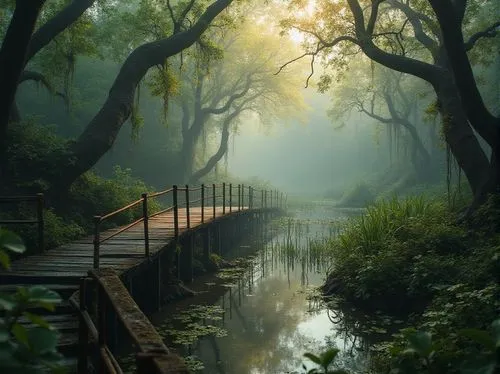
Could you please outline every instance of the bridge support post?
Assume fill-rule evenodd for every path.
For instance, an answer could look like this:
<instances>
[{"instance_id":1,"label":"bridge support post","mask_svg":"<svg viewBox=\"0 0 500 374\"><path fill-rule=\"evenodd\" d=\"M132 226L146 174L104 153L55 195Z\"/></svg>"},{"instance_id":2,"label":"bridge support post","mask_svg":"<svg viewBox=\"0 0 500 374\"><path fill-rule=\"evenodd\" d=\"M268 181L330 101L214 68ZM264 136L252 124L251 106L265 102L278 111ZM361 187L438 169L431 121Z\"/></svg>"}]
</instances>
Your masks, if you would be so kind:
<instances>
[{"instance_id":1,"label":"bridge support post","mask_svg":"<svg viewBox=\"0 0 500 374\"><path fill-rule=\"evenodd\" d=\"M214 238L215 244L214 242L214 247L217 252L218 255L222 255L222 249L221 230L220 223L217 223L214 228Z\"/></svg>"},{"instance_id":2,"label":"bridge support post","mask_svg":"<svg viewBox=\"0 0 500 374\"><path fill-rule=\"evenodd\" d=\"M207 227L207 229L203 230L202 236L203 244L203 263L208 264L210 260L211 247L210 244L210 231Z\"/></svg>"},{"instance_id":3,"label":"bridge support post","mask_svg":"<svg viewBox=\"0 0 500 374\"><path fill-rule=\"evenodd\" d=\"M179 265L180 269L180 279L187 283L191 283L193 280L193 258L194 236L192 235L187 235L181 242L180 257L180 261Z\"/></svg>"}]
</instances>

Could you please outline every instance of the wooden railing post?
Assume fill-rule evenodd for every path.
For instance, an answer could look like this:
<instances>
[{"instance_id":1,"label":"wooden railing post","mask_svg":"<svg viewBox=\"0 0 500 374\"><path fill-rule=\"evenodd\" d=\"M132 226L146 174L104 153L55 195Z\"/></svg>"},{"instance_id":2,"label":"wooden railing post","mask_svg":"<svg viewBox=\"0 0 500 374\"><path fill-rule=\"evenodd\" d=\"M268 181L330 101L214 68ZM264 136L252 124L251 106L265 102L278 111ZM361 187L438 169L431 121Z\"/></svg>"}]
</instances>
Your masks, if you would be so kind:
<instances>
[{"instance_id":1,"label":"wooden railing post","mask_svg":"<svg viewBox=\"0 0 500 374\"><path fill-rule=\"evenodd\" d=\"M189 230L190 226L190 211L189 192L189 187L186 183L185 187L186 191L185 189L186 208L186 215L187 227Z\"/></svg>"},{"instance_id":2,"label":"wooden railing post","mask_svg":"<svg viewBox=\"0 0 500 374\"><path fill-rule=\"evenodd\" d=\"M205 186L203 183L201 186L201 222L204 223L204 217L205 199Z\"/></svg>"},{"instance_id":3,"label":"wooden railing post","mask_svg":"<svg viewBox=\"0 0 500 374\"><path fill-rule=\"evenodd\" d=\"M242 190L241 188L241 184L238 184L238 211L242 210L241 209L241 194Z\"/></svg>"},{"instance_id":4,"label":"wooden railing post","mask_svg":"<svg viewBox=\"0 0 500 374\"><path fill-rule=\"evenodd\" d=\"M273 197L274 191L272 190L270 190L270 208L273 208Z\"/></svg>"},{"instance_id":5,"label":"wooden railing post","mask_svg":"<svg viewBox=\"0 0 500 374\"><path fill-rule=\"evenodd\" d=\"M102 285L96 282L97 288L97 304L98 314L97 318L98 340L98 345L99 349L105 347L106 343L106 309L106 293ZM100 373L104 371L102 369L105 364L102 360L99 360Z\"/></svg>"},{"instance_id":6,"label":"wooden railing post","mask_svg":"<svg viewBox=\"0 0 500 374\"><path fill-rule=\"evenodd\" d=\"M179 234L179 230L178 203L178 189L177 185L173 185L173 201L174 221L174 236L177 238Z\"/></svg>"},{"instance_id":7,"label":"wooden railing post","mask_svg":"<svg viewBox=\"0 0 500 374\"><path fill-rule=\"evenodd\" d=\"M229 186L229 211L231 214L232 210L232 183L230 183Z\"/></svg>"},{"instance_id":8,"label":"wooden railing post","mask_svg":"<svg viewBox=\"0 0 500 374\"><path fill-rule=\"evenodd\" d=\"M224 181L222 185L223 187L222 199L223 209L223 214L225 214L226 206L226 184Z\"/></svg>"},{"instance_id":9,"label":"wooden railing post","mask_svg":"<svg viewBox=\"0 0 500 374\"><path fill-rule=\"evenodd\" d=\"M264 205L266 209L267 207L267 192L269 191L265 190L264 195Z\"/></svg>"},{"instance_id":10,"label":"wooden railing post","mask_svg":"<svg viewBox=\"0 0 500 374\"><path fill-rule=\"evenodd\" d=\"M283 192L281 192L280 203L280 208L283 209Z\"/></svg>"},{"instance_id":11,"label":"wooden railing post","mask_svg":"<svg viewBox=\"0 0 500 374\"><path fill-rule=\"evenodd\" d=\"M43 253L44 249L44 218L43 214L44 204L44 197L43 193L38 193L37 196L37 210L38 232L38 251Z\"/></svg>"},{"instance_id":12,"label":"wooden railing post","mask_svg":"<svg viewBox=\"0 0 500 374\"><path fill-rule=\"evenodd\" d=\"M214 184L212 185L213 199L213 219L217 218L216 217L216 185Z\"/></svg>"},{"instance_id":13,"label":"wooden railing post","mask_svg":"<svg viewBox=\"0 0 500 374\"><path fill-rule=\"evenodd\" d=\"M261 190L261 208L264 208L264 190Z\"/></svg>"},{"instance_id":14,"label":"wooden railing post","mask_svg":"<svg viewBox=\"0 0 500 374\"><path fill-rule=\"evenodd\" d=\"M241 187L241 209L245 208L244 207L244 197L245 191L244 184L242 184Z\"/></svg>"},{"instance_id":15,"label":"wooden railing post","mask_svg":"<svg viewBox=\"0 0 500 374\"><path fill-rule=\"evenodd\" d=\"M252 209L253 201L252 191L252 187L250 186L248 186L248 201L249 209Z\"/></svg>"},{"instance_id":16,"label":"wooden railing post","mask_svg":"<svg viewBox=\"0 0 500 374\"><path fill-rule=\"evenodd\" d=\"M94 238L93 240L94 248L93 265L94 269L98 269L100 264L100 232L101 216L94 216Z\"/></svg>"},{"instance_id":17,"label":"wooden railing post","mask_svg":"<svg viewBox=\"0 0 500 374\"><path fill-rule=\"evenodd\" d=\"M79 332L78 359L77 370L78 374L84 374L88 373L88 338L89 334L83 314L87 309L87 278L80 278L79 301L79 305L80 309L79 318Z\"/></svg>"},{"instance_id":18,"label":"wooden railing post","mask_svg":"<svg viewBox=\"0 0 500 374\"><path fill-rule=\"evenodd\" d=\"M147 192L142 194L143 204L143 221L144 235L145 253L145 257L149 257L150 253L149 242L149 236L148 219L149 221L148 212L148 196Z\"/></svg>"}]
</instances>

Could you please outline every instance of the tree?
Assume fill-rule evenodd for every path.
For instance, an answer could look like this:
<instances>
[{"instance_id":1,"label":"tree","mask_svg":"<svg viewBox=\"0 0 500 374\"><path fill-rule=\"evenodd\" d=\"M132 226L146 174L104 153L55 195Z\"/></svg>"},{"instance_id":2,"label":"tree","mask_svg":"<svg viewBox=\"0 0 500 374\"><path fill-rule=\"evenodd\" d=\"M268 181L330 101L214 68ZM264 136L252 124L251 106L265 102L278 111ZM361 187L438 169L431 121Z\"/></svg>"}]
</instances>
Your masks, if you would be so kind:
<instances>
[{"instance_id":1,"label":"tree","mask_svg":"<svg viewBox=\"0 0 500 374\"><path fill-rule=\"evenodd\" d=\"M201 1L192 0L188 2L179 2L175 8L168 3L172 11L172 28L169 36L148 41L134 49L125 60L110 90L107 100L76 141L69 144L65 152L55 155L47 155L52 164L44 170L40 170L40 178L48 182L52 191L65 191L77 177L89 169L110 149L121 127L131 114L137 85L144 77L151 67L164 64L165 60L192 46L206 30L214 19L231 4L233 0L216 0L207 6ZM34 1L18 0L9 28L4 39L0 56L11 55L9 59L2 57L0 61L0 69L3 75L2 95L7 99L2 101L0 112L0 128L3 134L7 132L8 120L19 78L27 59L30 55L30 47L38 41L32 32L43 1ZM57 33L67 28L72 14L66 13L64 8L39 30L50 24L55 24L54 31L38 44L41 48L53 39ZM17 37L17 46L12 46L13 42ZM7 144L2 144L3 153ZM72 4L84 2L74 0ZM65 21L52 23L52 20ZM8 64L12 65L9 70ZM24 35L24 39L19 36Z\"/></svg>"},{"instance_id":2,"label":"tree","mask_svg":"<svg viewBox=\"0 0 500 374\"><path fill-rule=\"evenodd\" d=\"M376 121L377 124L384 126L388 140L389 154L392 161L393 150L397 154L399 166L406 161L400 158L407 155L415 172L421 181L431 180L436 177L436 168L434 168L432 156L434 153L432 148L437 142L437 133L434 127L423 122L425 104L418 105L419 97L425 94L421 86L416 85L417 82L404 75L382 67L374 66L362 58L350 64L348 77L343 80L341 85L333 90L334 106L329 111L334 121L342 120L354 110ZM423 137L423 126L430 126L428 133L430 138L427 146ZM401 150L407 151L403 156Z\"/></svg>"},{"instance_id":3,"label":"tree","mask_svg":"<svg viewBox=\"0 0 500 374\"><path fill-rule=\"evenodd\" d=\"M498 118L487 113L487 109L479 101L480 95L474 80L469 58L466 51L471 50L484 38L497 36L498 23L494 20L484 29L471 31L469 39L460 38L462 28L467 27L472 30L479 5L494 6L486 2L471 0L445 3L451 7L446 10L443 5L431 0L436 16L426 1L375 0L371 1L360 0L332 1L317 1L314 14L306 18L293 17L284 23L285 28L298 30L308 36L304 46L306 50L302 57L311 56L313 65L315 57L322 58L326 66L345 61L346 56L360 52L388 68L421 78L432 86L436 94L443 123L443 132L448 146L467 178L477 202L483 201L486 194L496 189L498 181L495 162L490 163L472 129L476 130L496 154ZM465 80L476 88L472 93L465 93ZM457 43L461 45L458 52L448 53ZM328 85L332 79L324 76L322 83ZM295 1L292 6L304 6L303 2ZM466 70L464 77L459 77L460 68Z\"/></svg>"},{"instance_id":4,"label":"tree","mask_svg":"<svg viewBox=\"0 0 500 374\"><path fill-rule=\"evenodd\" d=\"M218 162L227 152L230 133L235 129L238 121L245 114L249 116L255 113L260 121L272 125L275 121L290 118L300 118L306 110L302 93L297 89L300 65L278 76L274 74L280 61L290 56L293 46L290 42L271 33L265 33L249 21L241 23L238 29L225 34L220 43L224 52L221 58L193 58L190 62L185 58L183 64L192 64L182 76L182 85L181 92L175 100L182 109L181 131L183 140L180 155L184 181L189 182L196 182L214 168ZM213 155L196 170L195 156L199 142L206 142L209 134L216 132L220 134L220 143ZM204 45L203 49L210 48Z\"/></svg>"}]
</instances>

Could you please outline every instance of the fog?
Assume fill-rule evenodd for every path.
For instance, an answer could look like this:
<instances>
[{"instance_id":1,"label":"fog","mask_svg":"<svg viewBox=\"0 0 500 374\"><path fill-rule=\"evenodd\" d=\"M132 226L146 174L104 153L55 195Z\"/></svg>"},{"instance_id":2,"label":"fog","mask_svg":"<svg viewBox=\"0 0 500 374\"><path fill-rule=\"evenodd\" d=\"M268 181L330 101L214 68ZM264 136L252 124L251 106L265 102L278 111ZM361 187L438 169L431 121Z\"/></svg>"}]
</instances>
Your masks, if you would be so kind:
<instances>
[{"instance_id":1,"label":"fog","mask_svg":"<svg viewBox=\"0 0 500 374\"><path fill-rule=\"evenodd\" d=\"M382 171L387 165L387 152L374 142L376 128L358 115L354 115L347 125L339 129L332 119L328 117L327 110L331 104L327 96L316 93L312 87L306 91L308 98L307 102L310 107L306 122L277 123L268 131L255 124L246 122L235 139L235 143L229 153L228 168L231 173L245 178L258 177L269 181L278 188L296 195L320 196L333 187L338 188L346 188L373 173L378 168Z\"/></svg>"}]
</instances>

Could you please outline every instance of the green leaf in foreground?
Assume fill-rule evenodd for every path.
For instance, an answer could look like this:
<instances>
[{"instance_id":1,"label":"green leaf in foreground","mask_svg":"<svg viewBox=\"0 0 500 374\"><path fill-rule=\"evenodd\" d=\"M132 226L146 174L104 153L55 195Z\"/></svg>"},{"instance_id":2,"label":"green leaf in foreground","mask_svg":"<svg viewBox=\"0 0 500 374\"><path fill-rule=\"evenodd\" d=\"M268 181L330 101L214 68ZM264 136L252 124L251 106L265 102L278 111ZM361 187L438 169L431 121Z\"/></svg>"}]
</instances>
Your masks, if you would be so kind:
<instances>
[{"instance_id":1,"label":"green leaf in foreground","mask_svg":"<svg viewBox=\"0 0 500 374\"><path fill-rule=\"evenodd\" d=\"M24 244L21 238L15 234L7 230L0 229L0 249L6 250L17 253L23 253L26 249Z\"/></svg>"}]
</instances>

